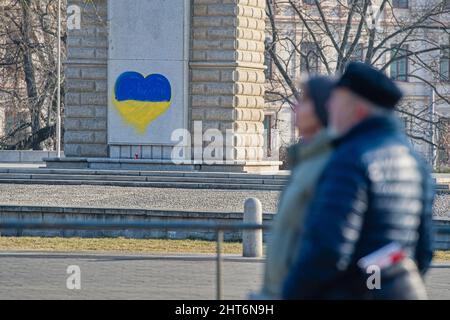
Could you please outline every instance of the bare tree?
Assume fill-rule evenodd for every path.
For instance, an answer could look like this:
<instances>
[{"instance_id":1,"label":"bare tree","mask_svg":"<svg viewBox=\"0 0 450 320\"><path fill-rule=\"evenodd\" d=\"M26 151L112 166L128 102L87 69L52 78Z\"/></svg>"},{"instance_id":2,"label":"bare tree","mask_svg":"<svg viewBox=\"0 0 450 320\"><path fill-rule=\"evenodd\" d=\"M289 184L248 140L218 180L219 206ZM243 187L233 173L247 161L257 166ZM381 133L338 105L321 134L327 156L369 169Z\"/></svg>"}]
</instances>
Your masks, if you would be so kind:
<instances>
[{"instance_id":1,"label":"bare tree","mask_svg":"<svg viewBox=\"0 0 450 320\"><path fill-rule=\"evenodd\" d=\"M408 134L414 140L434 146L439 144L433 138L433 132L438 130L442 136L446 136L448 130L447 121L443 121L444 116L435 111L434 105L449 104L449 85L442 84L449 81L448 61L449 57L450 6L448 1L429 1L415 0L411 1L381 0L267 0L267 35L266 48L269 67L267 88L266 99L274 107L292 106L301 94L298 85L301 77L307 74L318 73L332 75L340 75L350 61L358 60L375 66L400 81L419 83L437 98L433 101L404 101L398 109L402 116L410 122Z\"/></svg>"},{"instance_id":2,"label":"bare tree","mask_svg":"<svg viewBox=\"0 0 450 320\"><path fill-rule=\"evenodd\" d=\"M54 143L57 82L56 72L57 68L56 46L57 40L57 0L2 0L0 7L0 80L0 94L4 96L2 107L18 115L18 119L4 136L0 138L0 148L7 149L29 149L40 150L45 144L52 149Z\"/></svg>"}]
</instances>

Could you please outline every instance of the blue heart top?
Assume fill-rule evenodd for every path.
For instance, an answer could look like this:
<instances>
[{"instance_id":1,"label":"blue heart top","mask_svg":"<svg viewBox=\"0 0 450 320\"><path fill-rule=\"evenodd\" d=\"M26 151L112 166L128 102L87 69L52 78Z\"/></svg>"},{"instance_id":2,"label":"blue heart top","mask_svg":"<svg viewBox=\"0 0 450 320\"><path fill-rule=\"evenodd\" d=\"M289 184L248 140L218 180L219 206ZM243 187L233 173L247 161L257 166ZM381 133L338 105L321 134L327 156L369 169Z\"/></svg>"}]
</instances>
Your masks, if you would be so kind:
<instances>
[{"instance_id":1,"label":"blue heart top","mask_svg":"<svg viewBox=\"0 0 450 320\"><path fill-rule=\"evenodd\" d=\"M171 86L169 80L164 76L160 74L153 74L144 78L140 73L134 72L124 72L117 78L115 86L115 97L117 101L121 101L132 100L150 102L169 102L171 99Z\"/></svg>"}]
</instances>

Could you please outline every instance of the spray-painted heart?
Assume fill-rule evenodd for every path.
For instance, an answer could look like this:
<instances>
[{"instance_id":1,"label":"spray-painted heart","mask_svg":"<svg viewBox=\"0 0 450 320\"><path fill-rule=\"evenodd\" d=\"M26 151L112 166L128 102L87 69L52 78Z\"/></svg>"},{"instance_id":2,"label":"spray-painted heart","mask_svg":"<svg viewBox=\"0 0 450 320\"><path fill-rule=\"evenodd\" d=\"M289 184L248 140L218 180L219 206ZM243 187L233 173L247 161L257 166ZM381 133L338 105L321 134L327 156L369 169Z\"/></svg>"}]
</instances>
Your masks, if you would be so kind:
<instances>
[{"instance_id":1,"label":"spray-painted heart","mask_svg":"<svg viewBox=\"0 0 450 320\"><path fill-rule=\"evenodd\" d=\"M149 124L166 112L171 104L171 86L169 80L161 74L153 74L146 77L136 72L125 72L118 77L115 84L114 91L113 103L119 112L121 116L126 122L134 127L139 134L144 134Z\"/></svg>"}]
</instances>

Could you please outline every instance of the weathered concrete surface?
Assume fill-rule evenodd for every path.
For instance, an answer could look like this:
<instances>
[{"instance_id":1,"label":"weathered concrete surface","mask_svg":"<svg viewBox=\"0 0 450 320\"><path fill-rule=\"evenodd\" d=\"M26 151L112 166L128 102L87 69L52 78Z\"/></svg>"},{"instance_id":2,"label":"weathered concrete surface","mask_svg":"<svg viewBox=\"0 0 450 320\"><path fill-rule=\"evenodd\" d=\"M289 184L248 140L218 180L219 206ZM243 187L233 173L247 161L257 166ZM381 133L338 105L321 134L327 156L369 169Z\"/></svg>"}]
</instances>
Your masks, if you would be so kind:
<instances>
[{"instance_id":1,"label":"weathered concrete surface","mask_svg":"<svg viewBox=\"0 0 450 320\"><path fill-rule=\"evenodd\" d=\"M88 207L111 208L124 208L166 210L197 211L224 212L243 212L245 200L250 197L255 197L261 200L263 207L263 212L276 212L279 191L230 190L197 190L181 189L117 187L87 186L63 186L41 185L20 185L0 184L0 204L11 205L53 206L64 207Z\"/></svg>"},{"instance_id":2,"label":"weathered concrete surface","mask_svg":"<svg viewBox=\"0 0 450 320\"><path fill-rule=\"evenodd\" d=\"M245 200L250 197L255 197L261 200L263 207L263 212L275 213L280 192L267 190L260 191L256 190L223 190L217 189L197 190L170 188L144 188L128 187L73 185L22 185L0 184L0 204L9 205L22 205L72 207L129 208L141 209L195 211L228 212L243 212ZM434 211L434 217L438 219L450 219L450 193L441 193L436 196Z\"/></svg>"},{"instance_id":3,"label":"weathered concrete surface","mask_svg":"<svg viewBox=\"0 0 450 320\"><path fill-rule=\"evenodd\" d=\"M125 116L137 117L133 114L119 112L111 98L108 99L108 142L110 146L110 157L115 158L133 158L136 153L140 158L147 157L152 158L152 151L156 152L156 148L147 148L158 145L161 151L154 158L171 159L171 145L175 144L171 137L174 130L188 128L188 110L187 106L188 86L187 80L189 52L188 48L189 38L189 2L182 0L163 1L159 0L148 1L136 0L131 2L127 1L111 1L107 3L108 9L109 35L108 76L108 97L114 97L117 79L127 72L139 72L143 78L156 73L166 78L171 88L170 105L163 114L155 118L141 113L139 118L145 128L137 131L138 125ZM140 85L149 84L142 79ZM129 106L126 112L131 112Z\"/></svg>"},{"instance_id":4,"label":"weathered concrete surface","mask_svg":"<svg viewBox=\"0 0 450 320\"><path fill-rule=\"evenodd\" d=\"M262 214L260 201L256 199L257 204L255 212L251 212L248 202L255 199L250 197L245 204L245 215L241 212L176 211L170 210L155 210L104 208L34 206L13 205L5 206L0 205L0 234L8 236L73 237L85 237L90 238L107 237L152 238L192 239L213 240L217 238L216 232L205 227L191 230L160 227L152 229L140 229L124 226L128 224L164 223L170 222L221 223L238 223L243 222L270 225L275 215L270 213ZM244 246L243 254L247 257L262 257L262 236L266 242L271 230L260 231L225 230L224 235L224 240L239 241L243 240ZM434 249L439 250L450 250L450 220L434 220ZM1 227L1 223L36 223L40 225L55 225L69 223L94 225L94 228L85 229L57 228L18 228L14 227L6 229ZM99 226L103 223L122 226L113 230Z\"/></svg>"},{"instance_id":5,"label":"weathered concrete surface","mask_svg":"<svg viewBox=\"0 0 450 320\"><path fill-rule=\"evenodd\" d=\"M141 255L137 256L102 254L73 254L25 253L3 252L0 255L0 299L202 299L206 300L215 298L215 262L213 256L167 256ZM253 259L245 259L229 256L224 261L224 299L245 299L250 291L256 290L260 287L263 273L263 260ZM450 299L450 263L437 265L431 269L426 279L430 299ZM66 286L67 268L71 265L78 265L81 270L81 290L68 290Z\"/></svg>"},{"instance_id":6,"label":"weathered concrete surface","mask_svg":"<svg viewBox=\"0 0 450 320\"><path fill-rule=\"evenodd\" d=\"M56 157L56 151L39 151L17 150L0 150L0 163L8 163L13 164L19 166L23 163L43 163L43 158Z\"/></svg>"},{"instance_id":7,"label":"weathered concrete surface","mask_svg":"<svg viewBox=\"0 0 450 320\"><path fill-rule=\"evenodd\" d=\"M0 234L6 236L70 237L100 238L105 237L148 238L190 239L213 240L217 238L216 232L207 228L202 228L186 230L161 227L143 230L124 226L124 224L164 223L171 222L217 223L241 223L243 219L243 213L185 211L159 210L125 209L85 208L22 206L0 206ZM55 225L68 223L83 224L92 224L96 227L83 230L67 228L11 228L5 229L1 223L36 223L42 225ZM223 237L227 241L239 241L243 239L241 230L226 230ZM270 224L273 218L274 214L265 214L259 223ZM113 230L99 226L104 223L118 225L122 227ZM262 256L262 244L260 236L257 242L260 248L258 257ZM248 250L244 250L245 257L255 255L248 255ZM268 231L263 233L267 237ZM244 241L244 248L248 241ZM262 234L261 229L257 234Z\"/></svg>"}]
</instances>

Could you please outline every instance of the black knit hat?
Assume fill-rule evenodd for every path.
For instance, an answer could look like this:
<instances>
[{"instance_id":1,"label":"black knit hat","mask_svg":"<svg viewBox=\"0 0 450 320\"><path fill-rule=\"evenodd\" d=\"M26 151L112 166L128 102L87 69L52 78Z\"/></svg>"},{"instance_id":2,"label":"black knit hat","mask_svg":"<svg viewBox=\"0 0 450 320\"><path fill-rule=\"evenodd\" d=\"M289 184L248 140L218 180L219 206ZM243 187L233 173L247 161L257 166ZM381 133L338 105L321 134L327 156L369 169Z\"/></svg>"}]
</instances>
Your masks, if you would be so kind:
<instances>
[{"instance_id":1,"label":"black knit hat","mask_svg":"<svg viewBox=\"0 0 450 320\"><path fill-rule=\"evenodd\" d=\"M344 87L350 90L354 93L366 99L380 107L388 109L394 109L403 96L402 92L395 83L382 72L367 64L359 62L353 62L348 65L346 70L336 85L336 87Z\"/></svg>"},{"instance_id":2,"label":"black knit hat","mask_svg":"<svg viewBox=\"0 0 450 320\"><path fill-rule=\"evenodd\" d=\"M304 83L304 87L308 95L313 102L316 114L323 126L327 127L328 123L328 110L326 104L328 100L335 85L335 81L327 77L321 76L315 76L310 78Z\"/></svg>"}]
</instances>

